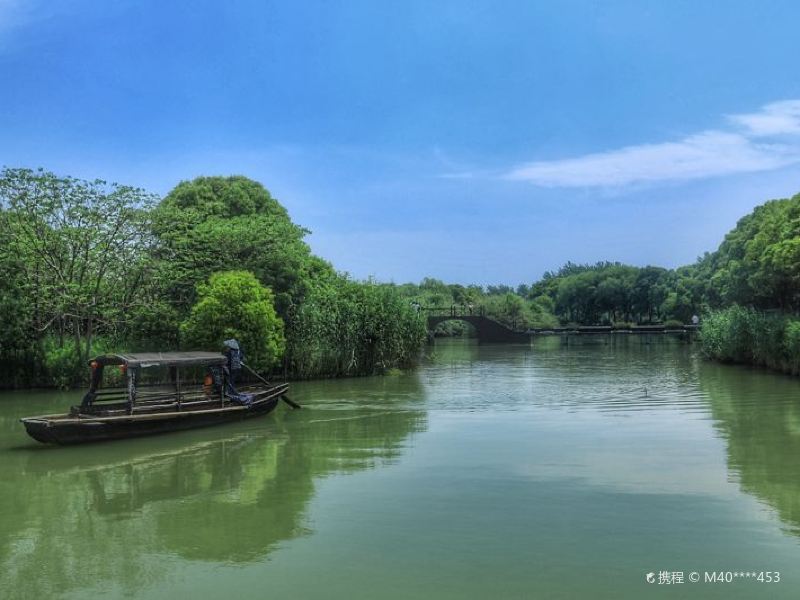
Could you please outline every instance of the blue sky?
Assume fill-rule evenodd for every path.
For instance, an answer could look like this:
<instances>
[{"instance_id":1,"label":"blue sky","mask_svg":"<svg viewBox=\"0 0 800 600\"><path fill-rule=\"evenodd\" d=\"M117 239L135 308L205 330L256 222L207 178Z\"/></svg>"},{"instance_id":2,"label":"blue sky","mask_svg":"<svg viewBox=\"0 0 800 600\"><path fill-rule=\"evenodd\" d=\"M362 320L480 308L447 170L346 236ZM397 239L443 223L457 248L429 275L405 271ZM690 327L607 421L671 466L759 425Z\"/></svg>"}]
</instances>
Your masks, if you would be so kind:
<instances>
[{"instance_id":1,"label":"blue sky","mask_svg":"<svg viewBox=\"0 0 800 600\"><path fill-rule=\"evenodd\" d=\"M136 184L163 195L179 181L203 174L243 174L261 181L289 210L295 221L314 231L308 240L315 251L354 276L401 282L429 276L465 283L528 283L567 261L617 260L635 264L683 265L716 246L738 219L764 200L800 193L800 79L798 75L800 4L793 2L580 2L418 2L112 1L0 0L0 165L42 167L64 174Z\"/></svg>"}]
</instances>

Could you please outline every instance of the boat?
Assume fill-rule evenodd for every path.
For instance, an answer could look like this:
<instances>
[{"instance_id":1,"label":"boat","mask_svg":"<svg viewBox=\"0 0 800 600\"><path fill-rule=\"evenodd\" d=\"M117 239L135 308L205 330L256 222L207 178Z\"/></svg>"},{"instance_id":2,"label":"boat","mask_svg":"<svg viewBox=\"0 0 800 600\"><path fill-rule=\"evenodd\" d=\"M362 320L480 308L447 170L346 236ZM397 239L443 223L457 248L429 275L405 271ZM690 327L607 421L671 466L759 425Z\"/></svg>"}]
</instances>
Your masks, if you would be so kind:
<instances>
[{"instance_id":1,"label":"boat","mask_svg":"<svg viewBox=\"0 0 800 600\"><path fill-rule=\"evenodd\" d=\"M107 354L90 359L91 375L90 386L80 405L73 406L68 413L21 418L29 436L42 443L71 444L111 440L157 434L213 425L265 415L273 410L281 398L296 407L286 396L289 387L287 383L272 384L259 377L261 383L233 387L226 368L227 358L224 354L209 352L170 352L160 353ZM184 376L193 374L201 376L202 383L183 382ZM103 388L104 374L108 379L117 380L122 384ZM112 367L117 367L119 371L108 377Z\"/></svg>"}]
</instances>

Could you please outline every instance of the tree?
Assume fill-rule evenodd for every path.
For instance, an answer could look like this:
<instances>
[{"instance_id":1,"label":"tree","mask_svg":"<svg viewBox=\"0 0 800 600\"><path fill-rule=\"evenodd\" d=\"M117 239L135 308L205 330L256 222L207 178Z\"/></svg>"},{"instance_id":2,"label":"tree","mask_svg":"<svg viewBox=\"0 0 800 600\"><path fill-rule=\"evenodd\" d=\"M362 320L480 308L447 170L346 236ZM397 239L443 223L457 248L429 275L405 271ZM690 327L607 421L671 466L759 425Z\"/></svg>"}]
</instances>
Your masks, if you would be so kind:
<instances>
[{"instance_id":1,"label":"tree","mask_svg":"<svg viewBox=\"0 0 800 600\"><path fill-rule=\"evenodd\" d=\"M628 291L624 283L621 279L612 276L602 280L598 285L596 291L598 308L608 313L611 321L616 321L619 314L625 314L625 309L628 305Z\"/></svg>"},{"instance_id":2,"label":"tree","mask_svg":"<svg viewBox=\"0 0 800 600\"><path fill-rule=\"evenodd\" d=\"M323 263L332 271L331 266L320 260L312 263L310 249L303 239L308 232L291 221L284 207L259 183L240 176L226 177L199 177L190 182L182 182L165 197L154 212L154 229L158 242L155 254L159 266L158 277L164 291L184 314L195 300L196 286L215 272L236 269L248 270L274 292L278 312L284 318L288 316L291 305L301 302L308 286L311 270L318 270Z\"/></svg>"},{"instance_id":3,"label":"tree","mask_svg":"<svg viewBox=\"0 0 800 600\"><path fill-rule=\"evenodd\" d=\"M659 267L647 266L640 270L635 279L631 296L631 301L634 311L639 314L640 319L647 315L647 322L652 322L654 314L664 301L666 296L666 292L662 285L662 278L666 275L667 270Z\"/></svg>"},{"instance_id":4,"label":"tree","mask_svg":"<svg viewBox=\"0 0 800 600\"><path fill-rule=\"evenodd\" d=\"M20 291L33 302L33 321L37 337L54 332L61 347L67 334L74 339L76 360L84 364L91 350L93 339L97 332L118 333L125 328L127 311L135 304L148 268L143 251L148 244L148 210L155 199L139 188L108 183L102 180L88 181L67 177L59 177L43 170L5 169L0 177L0 202L7 207L6 221L11 232L7 250L19 258L24 269L24 285Z\"/></svg>"},{"instance_id":5,"label":"tree","mask_svg":"<svg viewBox=\"0 0 800 600\"><path fill-rule=\"evenodd\" d=\"M800 194L789 199L773 200L755 208L753 212L739 220L735 228L727 234L717 251L706 256L698 262L697 271L706 282L706 299L713 307L720 307L735 303L762 309L778 308L787 311L797 311L800 307L800 245L797 241L800 236Z\"/></svg>"},{"instance_id":6,"label":"tree","mask_svg":"<svg viewBox=\"0 0 800 600\"><path fill-rule=\"evenodd\" d=\"M542 311L549 313L554 313L555 309L555 302L550 296L546 295L541 295L532 299L533 304L539 306Z\"/></svg>"},{"instance_id":7,"label":"tree","mask_svg":"<svg viewBox=\"0 0 800 600\"><path fill-rule=\"evenodd\" d=\"M33 326L35 305L25 292L25 268L24 261L13 249L13 240L11 224L8 213L0 208L0 271L3 275L0 279L0 322L4 325L0 329L0 376L5 385L15 386L23 383L31 384L35 370L31 368L41 356L41 350L37 345L37 335Z\"/></svg>"},{"instance_id":8,"label":"tree","mask_svg":"<svg viewBox=\"0 0 800 600\"><path fill-rule=\"evenodd\" d=\"M284 324L275 312L273 291L259 283L253 274L245 271L231 271L213 274L206 283L198 285L198 302L192 307L190 315L182 325L183 345L188 348L212 350L219 349L225 339L236 338L242 343L248 363L256 369L266 370L276 365L283 355L285 349Z\"/></svg>"}]
</instances>

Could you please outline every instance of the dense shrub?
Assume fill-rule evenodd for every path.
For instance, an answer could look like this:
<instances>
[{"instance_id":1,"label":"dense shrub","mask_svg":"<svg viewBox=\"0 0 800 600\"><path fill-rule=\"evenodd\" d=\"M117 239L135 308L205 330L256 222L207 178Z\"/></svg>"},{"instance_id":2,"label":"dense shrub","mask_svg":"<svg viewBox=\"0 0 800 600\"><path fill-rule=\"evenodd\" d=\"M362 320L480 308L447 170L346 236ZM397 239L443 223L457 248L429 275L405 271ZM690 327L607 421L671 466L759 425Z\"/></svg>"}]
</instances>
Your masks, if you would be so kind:
<instances>
[{"instance_id":1,"label":"dense shrub","mask_svg":"<svg viewBox=\"0 0 800 600\"><path fill-rule=\"evenodd\" d=\"M242 343L247 361L256 369L264 370L275 366L282 357L285 349L284 324L275 312L273 295L270 289L260 284L253 274L245 271L229 271L212 275L207 284L198 285L198 302L193 306L189 317L181 326L185 346L192 349L209 350L221 350L224 339L235 338Z\"/></svg>"},{"instance_id":2,"label":"dense shrub","mask_svg":"<svg viewBox=\"0 0 800 600\"><path fill-rule=\"evenodd\" d=\"M35 385L65 389L84 386L88 384L90 371L88 365L76 350L73 340L60 340L55 337L48 337L43 340L43 371L35 382ZM123 352L125 349L120 341L110 337L98 337L93 340L89 353L90 358L103 354ZM104 385L110 386L120 383L121 379L115 371L111 370L104 376Z\"/></svg>"},{"instance_id":3,"label":"dense shrub","mask_svg":"<svg viewBox=\"0 0 800 600\"><path fill-rule=\"evenodd\" d=\"M667 319L663 324L665 328L680 328L684 326L684 322L680 320L676 319Z\"/></svg>"},{"instance_id":4,"label":"dense shrub","mask_svg":"<svg viewBox=\"0 0 800 600\"><path fill-rule=\"evenodd\" d=\"M726 309L710 313L704 320L700 336L703 352L707 357L726 362L752 364L792 373L800 373L800 319L780 313L771 314L735 305Z\"/></svg>"},{"instance_id":5,"label":"dense shrub","mask_svg":"<svg viewBox=\"0 0 800 600\"><path fill-rule=\"evenodd\" d=\"M381 373L393 368L412 366L416 362L426 331L423 316L391 287L353 282L341 275L317 280L304 301L292 315L288 332L288 370L295 377L362 375Z\"/></svg>"}]
</instances>

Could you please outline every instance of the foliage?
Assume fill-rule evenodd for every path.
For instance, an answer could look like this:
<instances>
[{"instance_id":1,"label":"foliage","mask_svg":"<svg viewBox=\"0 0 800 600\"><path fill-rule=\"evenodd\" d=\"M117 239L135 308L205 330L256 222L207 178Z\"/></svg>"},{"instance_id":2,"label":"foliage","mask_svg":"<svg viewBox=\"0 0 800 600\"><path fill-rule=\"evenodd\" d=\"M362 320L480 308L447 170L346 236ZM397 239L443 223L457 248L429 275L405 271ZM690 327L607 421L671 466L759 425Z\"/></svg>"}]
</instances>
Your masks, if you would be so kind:
<instances>
[{"instance_id":1,"label":"foliage","mask_svg":"<svg viewBox=\"0 0 800 600\"><path fill-rule=\"evenodd\" d=\"M668 319L663 323L664 327L669 328L679 328L683 326L684 326L685 322L677 319Z\"/></svg>"},{"instance_id":2,"label":"foliage","mask_svg":"<svg viewBox=\"0 0 800 600\"><path fill-rule=\"evenodd\" d=\"M706 302L713 310L704 321L702 329L703 349L708 356L723 361L754 364L794 373L800 372L800 324L796 316L800 308L800 194L790 198L766 202L741 219L733 230L726 235L718 250L702 257L694 268L694 284L701 288Z\"/></svg>"},{"instance_id":3,"label":"foliage","mask_svg":"<svg viewBox=\"0 0 800 600\"><path fill-rule=\"evenodd\" d=\"M336 274L329 263L313 255L303 238L308 232L291 221L285 208L259 183L243 177L202 177L180 184L156 205L156 199L138 188L58 176L41 170L5 169L0 177L0 265L5 276L0 281L0 313L5 327L0 332L0 373L6 386L82 384L86 360L101 345L112 344L111 350L169 350L181 344L216 349L224 336L240 336L252 362L261 368L276 365L284 350L283 324L293 334L290 365L297 365L301 372L286 371L289 376L361 374L413 363L425 332L418 315L394 287L350 281ZM336 309L318 314L306 298L310 293ZM327 334L317 340L308 325L317 323ZM464 299L475 291L464 287ZM325 355L325 360L304 358Z\"/></svg>"},{"instance_id":4,"label":"foliage","mask_svg":"<svg viewBox=\"0 0 800 600\"><path fill-rule=\"evenodd\" d=\"M447 284L434 278L426 278L418 285L407 283L399 286L389 285L411 304L419 305L423 310L436 309L443 311L454 310L458 312L478 314L481 310L487 316L515 329L526 329L532 327L551 327L558 324L558 319L553 315L554 303L549 296L543 295L529 300L530 291L528 285L520 285L516 289L506 285L490 285L485 288L475 285ZM436 329L436 335L459 336L472 335L472 327L462 321L450 320L442 323Z\"/></svg>"},{"instance_id":5,"label":"foliage","mask_svg":"<svg viewBox=\"0 0 800 600\"><path fill-rule=\"evenodd\" d=\"M25 267L21 258L13 249L13 234L8 213L0 208L0 269L4 275L0 279L0 321L3 325L0 329L0 376L7 385L16 386L30 385L35 382L37 374L32 367L40 363L40 350L36 343L37 336L34 327L34 304L25 294Z\"/></svg>"},{"instance_id":6,"label":"foliage","mask_svg":"<svg viewBox=\"0 0 800 600\"><path fill-rule=\"evenodd\" d=\"M198 300L187 319L181 326L184 347L196 349L221 349L224 339L237 338L243 346L248 364L257 370L268 370L280 361L285 349L284 324L274 310L274 297L270 289L262 285L253 274L245 271L230 271L213 274L207 282L198 286Z\"/></svg>"},{"instance_id":7,"label":"foliage","mask_svg":"<svg viewBox=\"0 0 800 600\"><path fill-rule=\"evenodd\" d=\"M286 346L285 374L301 377L373 374L413 364L425 335L426 309L481 313L518 330L569 323L623 327L635 323L683 324L703 312L703 347L707 355L723 360L759 364L792 371L800 370L800 327L795 316L800 312L800 196L767 202L740 220L715 252L705 254L694 264L674 269L607 262L588 264L567 263L530 284L481 286L446 283L435 278L400 285L353 281L335 272L330 264L312 254L304 239L308 231L292 222L285 208L259 183L241 176L198 178L180 183L160 202L139 188L58 176L42 170L4 169L0 174L0 310L0 374L5 385L71 385L82 382L84 361L98 349L159 350L190 344L215 349L228 332L239 336L258 367L276 366ZM459 321L445 321L437 331L449 335L466 335L471 328Z\"/></svg>"},{"instance_id":8,"label":"foliage","mask_svg":"<svg viewBox=\"0 0 800 600\"><path fill-rule=\"evenodd\" d=\"M786 312L800 311L800 194L788 199L773 200L755 208L753 212L741 219L733 230L726 235L718 250L705 256L698 263L698 272L707 285L705 291L710 306L717 308L735 303L762 309L776 308Z\"/></svg>"},{"instance_id":9,"label":"foliage","mask_svg":"<svg viewBox=\"0 0 800 600\"><path fill-rule=\"evenodd\" d=\"M692 278L686 269L674 271L652 266L638 267L618 263L600 262L593 265L579 265L569 262L558 271L545 273L543 279L529 287L529 297L537 298L540 303L548 299L552 305L551 311L557 315L562 323L573 322L585 325L609 324L623 322L651 323L671 319L687 322L702 309L702 290Z\"/></svg>"},{"instance_id":10,"label":"foliage","mask_svg":"<svg viewBox=\"0 0 800 600\"><path fill-rule=\"evenodd\" d=\"M364 375L384 372L393 368L410 366L416 361L420 347L425 337L425 324L419 312L401 297L393 287L369 283L359 284L339 275L316 279L305 300L293 316L289 332L289 369L298 377L354 375Z\"/></svg>"},{"instance_id":11,"label":"foliage","mask_svg":"<svg viewBox=\"0 0 800 600\"><path fill-rule=\"evenodd\" d=\"M788 360L788 370L795 374L800 372L800 320L791 319L786 324L784 331L784 347Z\"/></svg>"},{"instance_id":12,"label":"foliage","mask_svg":"<svg viewBox=\"0 0 800 600\"><path fill-rule=\"evenodd\" d=\"M165 348L175 348L179 346L181 318L177 308L165 298L154 296L149 298L147 302L143 302L133 307L128 315L131 326L127 338L127 345L133 351L140 351L157 350Z\"/></svg>"},{"instance_id":13,"label":"foliage","mask_svg":"<svg viewBox=\"0 0 800 600\"><path fill-rule=\"evenodd\" d=\"M240 176L227 177L199 177L190 182L182 182L163 199L154 212L153 227L157 242L154 254L157 260L157 280L163 289L161 294L169 297L181 314L185 314L194 302L197 284L204 281L213 273L234 268L250 271L275 294L278 313L285 318L292 303L301 302L309 277L309 268L319 268L322 261L312 262L309 246L302 240L308 232L291 221L286 211L261 184Z\"/></svg>"},{"instance_id":14,"label":"foliage","mask_svg":"<svg viewBox=\"0 0 800 600\"><path fill-rule=\"evenodd\" d=\"M43 378L52 386L64 389L88 384L90 372L87 363L81 360L78 354L70 344L60 344L56 337L51 336L44 339L42 343L42 358ZM95 336L92 341L92 345L88 352L92 356L116 351L118 352L124 349L119 340L112 337L102 336ZM104 379L104 385L111 386L117 384L122 380L116 370L108 370Z\"/></svg>"},{"instance_id":15,"label":"foliage","mask_svg":"<svg viewBox=\"0 0 800 600\"><path fill-rule=\"evenodd\" d=\"M780 313L769 314L755 309L734 305L725 309L709 313L704 320L700 336L703 351L707 357L724 362L753 364L793 373L800 373L800 319Z\"/></svg>"},{"instance_id":16,"label":"foliage","mask_svg":"<svg viewBox=\"0 0 800 600\"><path fill-rule=\"evenodd\" d=\"M143 259L143 250L148 243L147 212L153 198L140 189L98 181L87 181L26 169L4 169L0 178L0 200L7 209L5 219L10 235L4 245L4 253L11 253L18 261L21 279L18 291L33 303L32 325L37 337L47 334L56 335L62 348L66 337L70 337L78 360L84 363L90 353L93 337L99 333L115 333L125 325L125 313L136 303L148 262Z\"/></svg>"},{"instance_id":17,"label":"foliage","mask_svg":"<svg viewBox=\"0 0 800 600\"><path fill-rule=\"evenodd\" d=\"M527 300L511 291L499 296L488 296L485 300L486 315L515 330L523 330L540 327L552 327L558 325L558 321L548 309L547 303Z\"/></svg>"}]
</instances>

